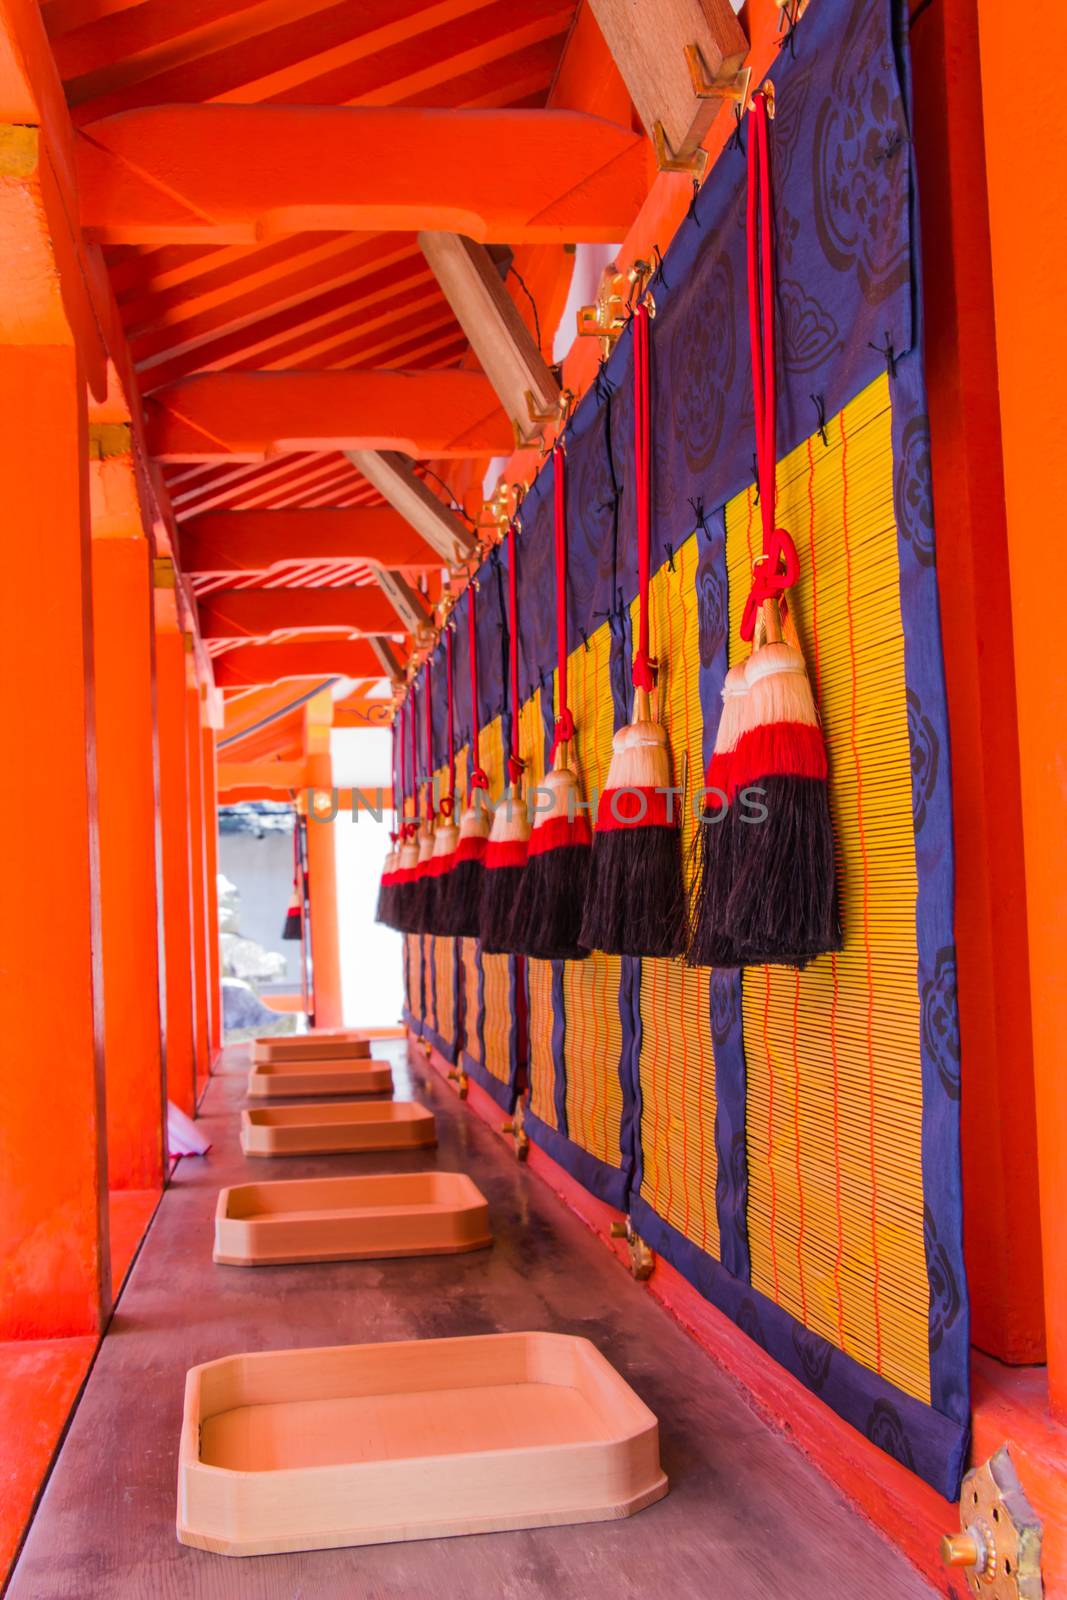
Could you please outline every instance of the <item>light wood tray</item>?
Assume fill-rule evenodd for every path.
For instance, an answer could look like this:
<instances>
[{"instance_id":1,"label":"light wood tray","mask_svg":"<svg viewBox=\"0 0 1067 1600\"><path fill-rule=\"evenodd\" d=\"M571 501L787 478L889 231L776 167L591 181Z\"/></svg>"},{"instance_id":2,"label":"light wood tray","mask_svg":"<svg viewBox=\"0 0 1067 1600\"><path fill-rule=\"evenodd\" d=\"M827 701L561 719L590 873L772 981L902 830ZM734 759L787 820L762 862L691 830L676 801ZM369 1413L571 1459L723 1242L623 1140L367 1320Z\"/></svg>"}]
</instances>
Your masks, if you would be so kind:
<instances>
[{"instance_id":1,"label":"light wood tray","mask_svg":"<svg viewBox=\"0 0 1067 1600\"><path fill-rule=\"evenodd\" d=\"M242 1111L240 1143L244 1155L280 1156L292 1154L373 1151L435 1146L437 1141L434 1113L412 1102L367 1101L259 1107Z\"/></svg>"},{"instance_id":2,"label":"light wood tray","mask_svg":"<svg viewBox=\"0 0 1067 1600\"><path fill-rule=\"evenodd\" d=\"M431 1171L422 1173L371 1175L261 1183L227 1188L220 1192L216 1214L214 1262L241 1266L468 1252L491 1244L487 1201L470 1178L460 1173Z\"/></svg>"},{"instance_id":3,"label":"light wood tray","mask_svg":"<svg viewBox=\"0 0 1067 1600\"><path fill-rule=\"evenodd\" d=\"M308 1096L373 1094L387 1097L393 1090L392 1070L387 1062L377 1062L371 1065L342 1060L295 1060L267 1062L254 1064L248 1075L248 1095L256 1099L283 1096Z\"/></svg>"},{"instance_id":4,"label":"light wood tray","mask_svg":"<svg viewBox=\"0 0 1067 1600\"><path fill-rule=\"evenodd\" d=\"M180 1542L226 1555L253 1555L612 1519L630 1515L665 1495L668 1483L660 1466L656 1418L591 1343L584 1339L552 1333L520 1333L236 1355L193 1368L187 1376L179 1465L177 1530Z\"/></svg>"},{"instance_id":5,"label":"light wood tray","mask_svg":"<svg viewBox=\"0 0 1067 1600\"><path fill-rule=\"evenodd\" d=\"M305 1035L286 1035L257 1039L253 1042L252 1059L256 1063L276 1062L309 1059L360 1059L370 1057L372 1043L366 1036L309 1034Z\"/></svg>"}]
</instances>

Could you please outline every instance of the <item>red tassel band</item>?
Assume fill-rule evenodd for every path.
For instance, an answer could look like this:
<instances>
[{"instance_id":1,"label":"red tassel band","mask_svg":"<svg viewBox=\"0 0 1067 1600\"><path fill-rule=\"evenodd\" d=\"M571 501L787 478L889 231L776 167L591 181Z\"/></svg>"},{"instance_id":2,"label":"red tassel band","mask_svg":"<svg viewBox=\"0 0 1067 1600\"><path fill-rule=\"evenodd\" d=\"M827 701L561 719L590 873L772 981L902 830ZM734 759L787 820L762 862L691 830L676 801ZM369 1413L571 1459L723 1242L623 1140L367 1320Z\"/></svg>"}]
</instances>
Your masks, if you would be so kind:
<instances>
[{"instance_id":1,"label":"red tassel band","mask_svg":"<svg viewBox=\"0 0 1067 1600\"><path fill-rule=\"evenodd\" d=\"M473 835L465 838L461 838L454 855L450 858L454 866L470 861L482 862L485 857L488 841L484 835Z\"/></svg>"},{"instance_id":2,"label":"red tassel band","mask_svg":"<svg viewBox=\"0 0 1067 1600\"><path fill-rule=\"evenodd\" d=\"M743 733L731 758L728 784L724 786L731 797L747 786L762 779L776 776L806 778L825 781L829 775L824 738L820 726L790 722L759 726Z\"/></svg>"},{"instance_id":3,"label":"red tassel band","mask_svg":"<svg viewBox=\"0 0 1067 1600\"><path fill-rule=\"evenodd\" d=\"M490 840L487 844L484 859L485 870L509 867L521 867L526 863L528 852L528 844L526 840L495 841Z\"/></svg>"},{"instance_id":4,"label":"red tassel band","mask_svg":"<svg viewBox=\"0 0 1067 1600\"><path fill-rule=\"evenodd\" d=\"M436 879L448 874L454 866L458 853L454 851L444 855L432 857L429 862L425 864L425 878Z\"/></svg>"},{"instance_id":5,"label":"red tassel band","mask_svg":"<svg viewBox=\"0 0 1067 1600\"><path fill-rule=\"evenodd\" d=\"M642 787L625 787L616 789L607 789L600 795L596 827L598 833L657 827L678 828L681 793Z\"/></svg>"},{"instance_id":6,"label":"red tassel band","mask_svg":"<svg viewBox=\"0 0 1067 1600\"><path fill-rule=\"evenodd\" d=\"M536 857L557 849L590 845L592 836L587 815L575 815L573 820L568 817L553 818L534 829L529 840L528 853L530 857Z\"/></svg>"}]
</instances>

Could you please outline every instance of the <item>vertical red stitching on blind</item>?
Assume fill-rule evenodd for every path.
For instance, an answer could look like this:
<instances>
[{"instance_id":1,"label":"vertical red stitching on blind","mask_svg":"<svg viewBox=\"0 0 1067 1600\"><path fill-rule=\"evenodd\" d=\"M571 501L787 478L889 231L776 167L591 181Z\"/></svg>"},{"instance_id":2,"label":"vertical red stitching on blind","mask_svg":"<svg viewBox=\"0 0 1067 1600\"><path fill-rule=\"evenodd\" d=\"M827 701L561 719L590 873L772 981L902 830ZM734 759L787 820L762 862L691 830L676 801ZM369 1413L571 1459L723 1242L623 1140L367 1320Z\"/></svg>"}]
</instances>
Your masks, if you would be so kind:
<instances>
[{"instance_id":1,"label":"vertical red stitching on blind","mask_svg":"<svg viewBox=\"0 0 1067 1600\"><path fill-rule=\"evenodd\" d=\"M832 1073L833 1148L835 1181L834 1190L837 1242L833 1274L837 1307L837 1323L839 1344L843 1351L846 1347L843 1301L840 1275L844 1249L844 1231L842 1201L842 1174L840 1152L840 1122L839 1077L837 1050L837 1018L839 999L839 981L837 957L835 952L831 957L832 993L830 1015L830 1033ZM809 469L807 491L809 512L808 545L812 600L812 624L814 693L816 704L821 709L821 660L819 622L819 573L816 544L815 460L813 438L809 436L806 444Z\"/></svg>"},{"instance_id":2,"label":"vertical red stitching on blind","mask_svg":"<svg viewBox=\"0 0 1067 1600\"><path fill-rule=\"evenodd\" d=\"M764 965L765 984L763 1028L763 1039L768 1077L767 1146L767 1162L770 1186L770 1204L769 1229L774 1299L779 1303L779 1280L776 1238L777 1198L776 1177L774 1167L775 1076L769 1037L769 1026L771 995L771 978L769 965Z\"/></svg>"},{"instance_id":3,"label":"vertical red stitching on blind","mask_svg":"<svg viewBox=\"0 0 1067 1600\"><path fill-rule=\"evenodd\" d=\"M698 1123L700 1135L700 1165L699 1188L702 1234L702 1249L707 1253L708 1243L708 1226L706 1196L706 1154L704 1073L705 1053L702 1047L698 1053ZM698 1005L702 1007L705 1018L710 1015L710 976L698 968ZM713 1065L714 1061L714 1041L712 1041Z\"/></svg>"},{"instance_id":4,"label":"vertical red stitching on blind","mask_svg":"<svg viewBox=\"0 0 1067 1600\"><path fill-rule=\"evenodd\" d=\"M800 992L800 973L797 969L795 977L792 1029L794 1084L795 1166L798 1195L798 1231L796 1249L800 1291L802 1320L807 1324L807 1304L803 1252L805 1236L805 1201L802 1172L801 1153L801 1102L798 1042L798 1019Z\"/></svg>"},{"instance_id":5,"label":"vertical red stitching on blind","mask_svg":"<svg viewBox=\"0 0 1067 1600\"><path fill-rule=\"evenodd\" d=\"M848 485L847 464L848 442L843 411L839 416L839 428L842 446L842 537L845 556L846 584L846 607L848 619L851 674L851 744L855 771L857 827L861 853L863 888L863 929L867 992L866 1041L868 1073L869 1169L871 1192L871 1212L870 1225L873 1268L873 1301L877 1373L882 1374L880 1303L880 1265L877 1234L878 1193L876 1163L873 961L870 931L870 876L863 807L863 778L857 731L858 690L854 623L852 604L852 570L849 537Z\"/></svg>"},{"instance_id":6,"label":"vertical red stitching on blind","mask_svg":"<svg viewBox=\"0 0 1067 1600\"><path fill-rule=\"evenodd\" d=\"M655 1172L653 1184L653 1208L659 1215L660 1169L659 1125L660 1120L657 1075L657 1063L660 1051L660 1018L658 972L659 962L653 958L647 964L650 977L651 995L651 1012L654 1024L654 1036L652 1040L651 1065L653 1124L652 1146L655 1157Z\"/></svg>"}]
</instances>

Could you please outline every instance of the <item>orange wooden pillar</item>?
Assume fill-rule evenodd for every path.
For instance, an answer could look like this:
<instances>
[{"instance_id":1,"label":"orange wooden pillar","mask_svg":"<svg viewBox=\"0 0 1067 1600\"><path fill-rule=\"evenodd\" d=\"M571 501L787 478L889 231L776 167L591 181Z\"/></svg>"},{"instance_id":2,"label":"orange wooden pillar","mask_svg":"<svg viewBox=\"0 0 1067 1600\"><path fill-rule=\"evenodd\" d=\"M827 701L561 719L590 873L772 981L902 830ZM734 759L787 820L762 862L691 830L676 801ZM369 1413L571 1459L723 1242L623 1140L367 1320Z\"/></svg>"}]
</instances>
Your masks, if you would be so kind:
<instances>
[{"instance_id":1,"label":"orange wooden pillar","mask_svg":"<svg viewBox=\"0 0 1067 1600\"><path fill-rule=\"evenodd\" d=\"M191 937L193 1001L195 1014L194 1049L196 1067L197 1101L205 1088L210 1072L210 1031L208 1005L208 965L206 919L206 854L204 830L203 751L201 719L202 700L191 653L187 657L186 714L189 857L191 897Z\"/></svg>"},{"instance_id":2,"label":"orange wooden pillar","mask_svg":"<svg viewBox=\"0 0 1067 1600\"><path fill-rule=\"evenodd\" d=\"M344 1023L341 981L339 930L337 912L337 881L335 835L339 813L335 817L330 736L333 714L333 700L327 691L309 700L305 713L305 745L309 788L304 797L307 801L307 845L314 1018L317 1027L339 1027Z\"/></svg>"},{"instance_id":3,"label":"orange wooden pillar","mask_svg":"<svg viewBox=\"0 0 1067 1600\"><path fill-rule=\"evenodd\" d=\"M1058 202L1067 140L1058 81L1050 72L1034 72L1023 96L1004 93L1004 66L1018 46L1019 12L1014 6L980 7L980 42L992 268L1014 640L1025 861L1025 883L1050 1403L1060 1417L1067 1418L1067 1032L1067 987L1063 973L1067 909L1067 684L1059 636L1058 516L1067 496L1067 398L1067 330L1062 309L1063 262L1067 257L1067 212ZM1026 8L1025 25L1034 41L1054 38L1063 13L1055 0L1035 0Z\"/></svg>"},{"instance_id":4,"label":"orange wooden pillar","mask_svg":"<svg viewBox=\"0 0 1067 1600\"><path fill-rule=\"evenodd\" d=\"M4 274L0 315L0 392L5 399L0 441L0 495L4 508L4 577L0 589L0 697L11 764L0 794L4 913L0 921L0 982L5 996L0 1079L0 1340L94 1335L102 1325L110 1304L100 927L97 887L96 786L92 718L92 642L86 389L77 353L59 325L54 343L4 344L19 322L7 300L21 289L22 267ZM8 190L0 198L2 222Z\"/></svg>"},{"instance_id":5,"label":"orange wooden pillar","mask_svg":"<svg viewBox=\"0 0 1067 1600\"><path fill-rule=\"evenodd\" d=\"M165 1102L160 1007L157 893L155 679L151 558L135 490L128 426L108 425L91 429L92 562L97 766L99 798L100 866L109 1185L112 1190L157 1190L163 1185L165 1154Z\"/></svg>"},{"instance_id":6,"label":"orange wooden pillar","mask_svg":"<svg viewBox=\"0 0 1067 1600\"><path fill-rule=\"evenodd\" d=\"M1008 1363L1042 1361L1044 1341L1026 907L1020 888L1024 872L1012 619L1008 603L1009 573L984 143L971 118L981 95L977 0L944 0L923 10L912 28L915 140L921 206L932 476L951 745L956 863L956 931L961 1029L965 1248L974 1345Z\"/></svg>"},{"instance_id":7,"label":"orange wooden pillar","mask_svg":"<svg viewBox=\"0 0 1067 1600\"><path fill-rule=\"evenodd\" d=\"M208 1002L210 1055L212 1066L222 1044L222 998L221 994L217 880L218 872L218 782L216 732L212 726L204 726L202 738L202 763L204 806L206 925L208 965Z\"/></svg>"},{"instance_id":8,"label":"orange wooden pillar","mask_svg":"<svg viewBox=\"0 0 1067 1600\"><path fill-rule=\"evenodd\" d=\"M165 1000L164 1019L168 1097L190 1116L196 1107L196 1045L194 992L187 716L186 637L178 628L175 607L173 566L166 560L156 562L156 643L160 802L162 849L164 975Z\"/></svg>"}]
</instances>

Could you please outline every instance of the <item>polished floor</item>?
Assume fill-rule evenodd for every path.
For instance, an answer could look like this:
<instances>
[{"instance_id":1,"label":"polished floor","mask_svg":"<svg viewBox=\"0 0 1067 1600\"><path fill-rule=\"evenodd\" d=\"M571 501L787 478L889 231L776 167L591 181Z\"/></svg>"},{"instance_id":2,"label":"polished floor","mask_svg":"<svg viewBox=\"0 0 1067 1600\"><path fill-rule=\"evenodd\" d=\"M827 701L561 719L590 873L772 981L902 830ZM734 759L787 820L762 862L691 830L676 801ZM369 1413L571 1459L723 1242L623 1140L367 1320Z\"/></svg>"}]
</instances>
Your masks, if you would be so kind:
<instances>
[{"instance_id":1,"label":"polished floor","mask_svg":"<svg viewBox=\"0 0 1067 1600\"><path fill-rule=\"evenodd\" d=\"M206 1160L182 1160L131 1272L12 1578L8 1600L435 1600L630 1600L634 1597L721 1597L725 1600L857 1600L878 1593L905 1600L934 1593L871 1525L852 1510L789 1443L763 1423L732 1384L548 1189L418 1060L409 1067L402 1044L380 1044L375 1052L394 1059L398 1095L422 1099L439 1114L438 1152L247 1161L239 1152L238 1127L247 1064L242 1049L232 1048L206 1094L204 1125L214 1142ZM239 1560L183 1548L174 1534L176 1458L186 1367L234 1351L513 1330L552 1329L591 1337L659 1416L668 1498L628 1521ZM495 1236L493 1249L460 1257L254 1269L216 1267L211 1260L213 1215L218 1187L247 1179L422 1168L433 1164L469 1172L489 1199Z\"/></svg>"}]
</instances>

